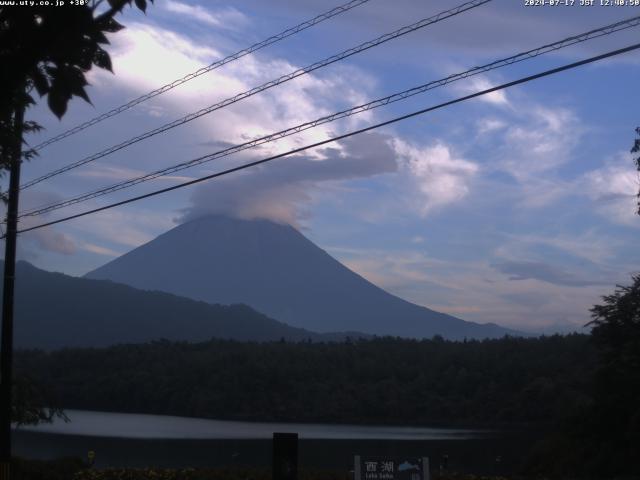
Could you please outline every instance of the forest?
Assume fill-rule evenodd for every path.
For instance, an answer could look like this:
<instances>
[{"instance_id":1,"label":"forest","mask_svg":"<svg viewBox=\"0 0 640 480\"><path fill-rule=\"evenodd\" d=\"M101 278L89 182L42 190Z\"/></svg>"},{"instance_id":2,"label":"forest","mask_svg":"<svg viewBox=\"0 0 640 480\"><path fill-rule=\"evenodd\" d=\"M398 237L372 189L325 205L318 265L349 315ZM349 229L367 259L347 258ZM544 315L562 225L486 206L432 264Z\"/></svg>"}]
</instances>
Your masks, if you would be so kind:
<instances>
[{"instance_id":1,"label":"forest","mask_svg":"<svg viewBox=\"0 0 640 480\"><path fill-rule=\"evenodd\" d=\"M547 425L587 405L590 400L590 378L596 362L596 351L588 336L577 335L528 338L506 338L497 340L450 342L438 337L420 341L395 338L355 339L340 343L296 342L243 343L235 341L215 340L198 344L161 341L144 344L121 345L100 349L65 349L52 352L25 349L15 356L18 375L28 377L64 408L177 415L225 419L429 425L492 426Z\"/></svg>"}]
</instances>

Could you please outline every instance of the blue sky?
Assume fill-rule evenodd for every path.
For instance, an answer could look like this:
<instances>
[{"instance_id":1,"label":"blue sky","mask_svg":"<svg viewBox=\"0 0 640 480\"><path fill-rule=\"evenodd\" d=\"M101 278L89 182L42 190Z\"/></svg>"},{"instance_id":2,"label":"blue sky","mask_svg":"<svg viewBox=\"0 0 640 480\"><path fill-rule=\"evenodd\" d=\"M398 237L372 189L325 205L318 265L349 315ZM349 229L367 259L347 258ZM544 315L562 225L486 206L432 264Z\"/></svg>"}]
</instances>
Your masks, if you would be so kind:
<instances>
[{"instance_id":1,"label":"blue sky","mask_svg":"<svg viewBox=\"0 0 640 480\"><path fill-rule=\"evenodd\" d=\"M637 245L640 221L634 210L638 179L629 153L638 119L640 55L636 52L458 105L253 170L21 236L20 257L45 269L80 275L148 241L186 219L209 213L223 213L244 218L265 218L294 224L319 246L374 283L410 301L470 320L533 330L561 326L581 326L589 320L588 308L640 269ZM640 7L525 7L521 1L495 1L295 80L22 192L23 209L55 201L216 150L221 143L236 143L563 38L639 14ZM35 143L334 6L318 0L238 0L233 2L157 0L145 16L131 8L121 19L128 28L110 38L115 75L96 71L90 73L92 106L77 99L61 122L39 105L27 115L47 127ZM347 13L201 77L121 115L43 150L41 157L24 166L23 179L28 180L118 142L392 30L458 5L454 1L373 0ZM268 145L46 216L46 221L74 213L328 137L526 75L637 42L637 28L428 92L399 103ZM29 218L24 225L40 223Z\"/></svg>"}]
</instances>

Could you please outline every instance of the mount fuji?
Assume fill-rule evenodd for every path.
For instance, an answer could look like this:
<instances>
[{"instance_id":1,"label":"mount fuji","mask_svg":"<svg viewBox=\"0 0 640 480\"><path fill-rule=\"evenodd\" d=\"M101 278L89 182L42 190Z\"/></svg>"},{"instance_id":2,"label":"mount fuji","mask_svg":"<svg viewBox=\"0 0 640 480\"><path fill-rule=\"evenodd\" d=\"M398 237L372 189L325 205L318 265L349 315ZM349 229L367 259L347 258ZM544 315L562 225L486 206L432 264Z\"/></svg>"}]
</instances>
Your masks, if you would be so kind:
<instances>
[{"instance_id":1,"label":"mount fuji","mask_svg":"<svg viewBox=\"0 0 640 480\"><path fill-rule=\"evenodd\" d=\"M180 225L122 256L87 274L86 278L109 280L145 290L156 290L214 304L245 304L277 320L292 326L318 332L354 331L377 335L387 335L415 338L429 338L437 334L449 339L490 338L522 334L494 324L481 324L467 321L408 302L383 290L347 268L292 227L265 220L242 220L224 216L207 216Z\"/></svg>"}]
</instances>

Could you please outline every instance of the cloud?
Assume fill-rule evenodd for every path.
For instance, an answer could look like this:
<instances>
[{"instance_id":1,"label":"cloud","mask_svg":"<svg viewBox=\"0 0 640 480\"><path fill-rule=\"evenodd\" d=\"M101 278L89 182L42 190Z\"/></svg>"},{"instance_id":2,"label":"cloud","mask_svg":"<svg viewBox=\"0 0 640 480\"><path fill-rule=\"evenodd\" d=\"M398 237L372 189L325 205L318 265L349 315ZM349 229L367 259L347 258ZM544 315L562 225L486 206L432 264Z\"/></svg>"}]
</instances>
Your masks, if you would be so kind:
<instances>
[{"instance_id":1,"label":"cloud","mask_svg":"<svg viewBox=\"0 0 640 480\"><path fill-rule=\"evenodd\" d=\"M71 227L76 235L88 239L96 239L101 243L108 243L122 247L136 247L149 241L173 227L174 223L166 211L138 210L107 210L95 215L84 216L82 222L72 223ZM83 246L94 244L98 242L87 240ZM101 253L108 253L104 249ZM109 249L104 246L100 248Z\"/></svg>"},{"instance_id":2,"label":"cloud","mask_svg":"<svg viewBox=\"0 0 640 480\"><path fill-rule=\"evenodd\" d=\"M584 192L593 202L597 211L601 214L615 223L630 226L640 226L640 218L637 214L637 194L640 187L640 181L630 154L622 154L602 167L588 172L577 183L577 189Z\"/></svg>"},{"instance_id":3,"label":"cloud","mask_svg":"<svg viewBox=\"0 0 640 480\"><path fill-rule=\"evenodd\" d=\"M422 258L418 255L413 255L409 252L402 254L396 254L389 252L383 252L379 257L359 258L353 258L345 261L344 264L352 270L357 272L364 277L373 283L383 288L396 288L419 284L433 286L430 284L428 274L425 270Z\"/></svg>"},{"instance_id":4,"label":"cloud","mask_svg":"<svg viewBox=\"0 0 640 480\"><path fill-rule=\"evenodd\" d=\"M570 109L544 107L537 105L521 105L524 113L519 120L504 131L502 139L504 145L501 150L502 160L502 168L520 182L525 183L537 175L551 171L570 161L574 150L585 131L576 115Z\"/></svg>"},{"instance_id":5,"label":"cloud","mask_svg":"<svg viewBox=\"0 0 640 480\"><path fill-rule=\"evenodd\" d=\"M61 202L64 198L61 194L47 190L42 190L38 188L29 188L21 191L20 198L20 212L31 210L37 208L54 203ZM3 212L6 206L2 204Z\"/></svg>"},{"instance_id":6,"label":"cloud","mask_svg":"<svg viewBox=\"0 0 640 480\"><path fill-rule=\"evenodd\" d=\"M582 90L559 89L560 97L547 90L518 88L454 112L438 114L442 125L427 129L405 123L396 127L401 139L386 135L356 137L351 148L347 141L215 180L205 185L64 224L77 248L95 253L76 256L95 263L145 242L173 226L173 220L193 192L189 206L180 216L221 213L264 218L296 224L317 211L318 224L304 220L318 237L327 238L327 229L344 230L343 240L368 245L380 239L379 249L343 259L351 266L399 296L472 320L516 325L569 321L578 324L588 321L588 308L615 284L579 286L592 279L611 278L610 271L622 271L638 259L627 254L634 244L615 233L589 236L576 234L591 217L581 217L594 209L613 220L632 218L616 172L602 168L580 178L585 209L579 208L580 226L576 227L574 203L577 186L564 176L583 174L585 162L576 163L586 118L599 112L581 103ZM82 176L59 176L50 183L66 195L75 195L142 171L154 170L309 120L385 94L418 77L439 78L451 72L448 62L455 62L457 71L611 22L619 12L608 9L563 9L550 17L545 9L524 10L517 3L490 4L387 44L352 59L306 75L115 154ZM238 34L223 29L241 24L223 16L218 4L181 1L159 4L159 13L112 36L111 53L117 75L91 72L95 109L75 101L64 121L74 124L193 71L280 29L327 10L325 2L237 0L232 7L252 14L253 25ZM52 161L67 162L72 151L89 153L249 89L318 59L312 52L330 53L447 8L408 0L397 3L371 2L277 46L248 56L180 86L94 129L47 149L47 162L29 163L30 176L50 169ZM302 133L258 149L189 170L193 177L340 134L384 113L382 109ZM606 43L623 41L616 35L552 55L582 57L586 49L606 49ZM496 239L506 231L515 232L509 242L523 248L491 259ZM507 275L490 264L522 261L543 263L552 269L512 264ZM431 215L453 205L468 209L469 216ZM556 205L558 218L520 209ZM493 73L473 81L470 88L478 89L501 77ZM46 126L53 135L64 127L52 120ZM71 268L71 257L52 256L66 268ZM478 112L477 122L465 119L465 112ZM582 118L564 105L579 105ZM366 158L356 158L360 148L367 148ZM378 223L363 221L364 215L375 216ZM519 276L539 277L516 281L507 278ZM484 181L489 188L477 196ZM168 20L163 28L152 22ZM436 263L434 256L452 261ZM406 246L411 252L392 251Z\"/></svg>"},{"instance_id":7,"label":"cloud","mask_svg":"<svg viewBox=\"0 0 640 480\"><path fill-rule=\"evenodd\" d=\"M487 78L488 77L478 75L470 78L465 83L455 83L453 88L465 95L467 95L489 89L496 85ZM500 90L477 97L478 100L495 105L506 107L512 106L507 98L506 90ZM461 69L456 70L460 71Z\"/></svg>"},{"instance_id":8,"label":"cloud","mask_svg":"<svg viewBox=\"0 0 640 480\"><path fill-rule=\"evenodd\" d=\"M89 180L119 179L134 171L131 165L142 170L153 162L153 169L184 159L184 151L210 152L209 148L239 143L328 114L343 107L363 102L376 85L376 81L357 67L335 65L317 74L304 76L190 123L188 129L177 129L154 140L153 152L143 142L123 153L123 162L129 157L126 167L117 165L87 170L78 174ZM373 176L368 171L348 172L329 162L323 165L327 176L294 165L291 173L272 168L272 164L256 173L245 172L215 183L216 194L210 199L199 190L193 198L196 202L189 212L197 210L201 213L224 213L250 218L262 217L294 224L305 215L319 184ZM398 188L411 190L410 204L423 216L465 198L469 191L469 182L477 170L475 164L457 155L451 147L440 140L426 147L411 145L398 138L388 146L374 140L381 137L369 136L372 143L359 141L358 155L369 157L369 164L380 152L392 159L395 171L399 163ZM113 80L128 89L141 90L158 87L168 80L165 65L172 64L171 75L178 71L193 71L209 63L218 53L185 36L156 26L132 23L115 42L114 65L120 73ZM203 97L210 105L300 67L282 59L251 55L196 79L153 101L154 111L169 112L198 110L203 107ZM373 118L374 111L314 129L215 162L220 168L243 161L264 157L334 136ZM308 152L308 161L314 156L324 161L322 154L335 158L343 154L329 149ZM213 172L212 163L191 169L189 173L194 177ZM239 189L246 190L244 196L254 201L243 200L235 191ZM171 140L179 130L181 134L177 143ZM389 168L385 167L381 171L389 174ZM344 157L341 164L349 166ZM291 164L289 160L276 161Z\"/></svg>"},{"instance_id":9,"label":"cloud","mask_svg":"<svg viewBox=\"0 0 640 480\"><path fill-rule=\"evenodd\" d=\"M184 211L181 221L186 221L208 214L226 214L245 219L263 218L282 223L297 225L300 219L304 217L306 208L312 200L314 193L321 183L358 179L397 171L396 155L390 144L390 137L374 132L342 140L334 146L315 150L316 155L300 155L276 160L271 163L217 179L197 189L191 198L191 206Z\"/></svg>"},{"instance_id":10,"label":"cloud","mask_svg":"<svg viewBox=\"0 0 640 480\"><path fill-rule=\"evenodd\" d=\"M69 236L49 228L44 228L29 232L24 235L26 240L34 243L42 250L49 252L67 255L71 255L76 253L78 249L77 245Z\"/></svg>"},{"instance_id":11,"label":"cloud","mask_svg":"<svg viewBox=\"0 0 640 480\"><path fill-rule=\"evenodd\" d=\"M502 294L501 297L510 302L512 302L522 306L537 310L546 305L551 301L551 298L545 293L533 291L527 292L514 292Z\"/></svg>"},{"instance_id":12,"label":"cloud","mask_svg":"<svg viewBox=\"0 0 640 480\"><path fill-rule=\"evenodd\" d=\"M609 285L612 283L611 279L589 279L567 272L560 268L543 262L523 261L502 261L492 264L493 268L502 273L509 275L509 279L514 281L534 279L553 284L565 286L578 287L601 285Z\"/></svg>"},{"instance_id":13,"label":"cloud","mask_svg":"<svg viewBox=\"0 0 640 480\"><path fill-rule=\"evenodd\" d=\"M415 40L405 44L389 46L393 53L403 51L402 60L407 63L414 62L423 65L428 57L434 62L464 54L487 57L514 53L522 50L526 50L620 20L620 12L616 9L596 7L588 8L566 8L550 12L548 8L523 8L523 2L491 2L430 28L426 28L414 35ZM397 0L393 2L371 2L340 18L341 29L356 31L365 36L388 29L390 25L399 26L437 13L453 5L445 6L441 3L426 4L413 0ZM326 8L326 2L319 0L300 1L294 0L272 0L267 3L250 0L236 0L235 4L243 8L262 9L266 13L279 10L294 14L299 18L314 15ZM582 56L586 53L614 48L618 45L632 42L635 31L631 30L580 45L571 50L556 54L566 56ZM429 56L423 56L425 44L429 46Z\"/></svg>"},{"instance_id":14,"label":"cloud","mask_svg":"<svg viewBox=\"0 0 640 480\"><path fill-rule=\"evenodd\" d=\"M181 222L208 214L227 214L246 219L262 218L294 225L307 216L309 207L322 184L327 188L338 182L372 177L377 175L395 173L390 179L395 188L409 193L406 200L414 211L423 216L460 201L469 194L469 182L479 169L475 164L456 155L450 147L441 142L425 147L415 146L399 138L379 133L368 133L343 140L332 147L314 150L312 154L280 160L249 171L215 180L209 185L199 188L191 198L192 206L186 210Z\"/></svg>"},{"instance_id":15,"label":"cloud","mask_svg":"<svg viewBox=\"0 0 640 480\"><path fill-rule=\"evenodd\" d=\"M149 24L130 22L125 29L113 36L110 52L114 68L115 76L101 70L91 70L91 83L106 86L115 82L125 85L130 90L138 90L145 93L166 84L209 64L214 60L222 56L220 52L211 47L198 44L187 37L174 31ZM179 87L182 92L197 91L206 83L200 78L191 81ZM146 109L152 104L145 104Z\"/></svg>"},{"instance_id":16,"label":"cloud","mask_svg":"<svg viewBox=\"0 0 640 480\"><path fill-rule=\"evenodd\" d=\"M86 179L103 179L118 183L145 175L147 172L141 170L137 170L125 167L106 165L92 165L85 169L81 169L73 172L74 176ZM166 175L154 178L154 182L162 181L179 182L184 182L195 179L193 177L176 175Z\"/></svg>"},{"instance_id":17,"label":"cloud","mask_svg":"<svg viewBox=\"0 0 640 480\"><path fill-rule=\"evenodd\" d=\"M304 75L286 83L242 100L190 122L187 127L177 128L153 139L139 143L122 154L122 158L131 158L137 165L164 162L176 163L175 156L184 161L185 150L198 146L200 151L209 146L220 146L240 143L306 122L365 101L377 80L356 67L336 64L316 73ZM204 67L220 56L218 52L189 37L158 26L133 23L114 39L113 58L115 77L102 72L96 74L97 81L138 93L158 88L180 76ZM281 76L289 74L302 66L280 58L263 55L250 55L198 77L151 101L144 111L137 111L135 132L158 127L158 121L150 116L148 111L161 112L163 123L228 99ZM306 143L312 143L360 125L372 118L373 112L365 112L356 116L314 128L263 146L260 151L269 153L297 147ZM152 144L164 143L163 148L147 149ZM138 150L134 158L131 153Z\"/></svg>"},{"instance_id":18,"label":"cloud","mask_svg":"<svg viewBox=\"0 0 640 480\"><path fill-rule=\"evenodd\" d=\"M29 231L19 235L18 248L18 256L23 259L32 260L39 257L41 251L65 255L74 255L78 250L78 245L70 236L58 231L52 227ZM62 196L56 193L34 189L28 189L23 192L21 196L21 206L20 211L27 210L52 203L56 203L62 200ZM19 220L19 229L28 228L41 223L43 217L25 217ZM6 206L2 204L1 216L5 216ZM4 225L2 228L4 234Z\"/></svg>"},{"instance_id":19,"label":"cloud","mask_svg":"<svg viewBox=\"0 0 640 480\"><path fill-rule=\"evenodd\" d=\"M95 253L99 255L111 257L118 257L123 254L123 252L119 252L108 248L93 244L89 243L84 243L82 246L83 249L90 252Z\"/></svg>"},{"instance_id":20,"label":"cloud","mask_svg":"<svg viewBox=\"0 0 640 480\"><path fill-rule=\"evenodd\" d=\"M452 203L456 203L466 197L469 192L469 183L471 179L478 171L478 166L470 161L456 155L451 147L441 142L437 142L430 146L424 147L417 147L396 137L394 147L399 157L405 173L413 184L417 194L413 200L413 207L423 216Z\"/></svg>"},{"instance_id":21,"label":"cloud","mask_svg":"<svg viewBox=\"0 0 640 480\"><path fill-rule=\"evenodd\" d=\"M519 329L530 329L559 324L567 324L578 328L589 320L589 308L614 286L616 282L576 287L573 283L582 283L577 275L569 276L571 285L561 285L542 280L513 281L506 278L502 272L483 260L448 260L430 256L414 248L404 251L381 248L327 247L327 250L356 272L390 292L412 302L468 320L483 322L493 322Z\"/></svg>"},{"instance_id":22,"label":"cloud","mask_svg":"<svg viewBox=\"0 0 640 480\"><path fill-rule=\"evenodd\" d=\"M116 166L105 164L94 164L96 165L91 165L87 168L78 170L74 172L74 176L85 178L95 178L116 181L122 181L145 174L142 170Z\"/></svg>"},{"instance_id":23,"label":"cloud","mask_svg":"<svg viewBox=\"0 0 640 480\"><path fill-rule=\"evenodd\" d=\"M620 241L608 235L597 234L595 230L590 230L584 233L573 232L569 233L556 233L552 234L532 233L511 234L506 236L511 240L499 248L496 253L504 257L515 258L531 255L531 247L545 247L554 249L566 255L586 260L595 265L602 265L614 259L616 250L622 246Z\"/></svg>"},{"instance_id":24,"label":"cloud","mask_svg":"<svg viewBox=\"0 0 640 480\"><path fill-rule=\"evenodd\" d=\"M248 17L233 7L227 7L214 12L208 9L198 5L191 5L176 1L169 1L164 4L165 9L170 12L178 14L210 26L234 30L246 27L249 22Z\"/></svg>"},{"instance_id":25,"label":"cloud","mask_svg":"<svg viewBox=\"0 0 640 480\"><path fill-rule=\"evenodd\" d=\"M573 110L558 106L550 107L519 96L519 102L510 102L510 110L501 117L485 117L475 122L475 134L476 144L483 150L487 165L486 171L490 174L498 174L499 182L503 188L512 190L512 194L517 197L512 200L520 208L544 208L576 193L575 178L564 179L569 171L565 168L578 157L578 148L589 129ZM516 189L499 177L505 172L512 179Z\"/></svg>"},{"instance_id":26,"label":"cloud","mask_svg":"<svg viewBox=\"0 0 640 480\"><path fill-rule=\"evenodd\" d=\"M455 286L435 282L432 273L435 269L447 264L437 259L428 257L424 253L414 249L408 250L367 249L333 246L327 248L330 253L340 259L343 264L376 285L391 291L403 292L399 294L405 298L410 297L418 291L423 291L426 287L431 293L458 290Z\"/></svg>"},{"instance_id":27,"label":"cloud","mask_svg":"<svg viewBox=\"0 0 640 480\"><path fill-rule=\"evenodd\" d=\"M557 183L548 175L571 161L575 151L587 129L575 113L569 108L544 106L532 101L523 100L516 104L510 103L511 108L508 114L501 118L493 117L485 117L475 123L476 137L495 145L491 154L493 168L507 173L517 181L526 187L535 182L539 182L532 189L539 194L543 187L549 187L554 190ZM532 207L540 203L539 199L529 198ZM526 195L531 198L536 195ZM545 186L539 183L545 182Z\"/></svg>"},{"instance_id":28,"label":"cloud","mask_svg":"<svg viewBox=\"0 0 640 480\"><path fill-rule=\"evenodd\" d=\"M480 119L476 125L478 136L482 137L487 134L505 128L508 124L504 121L496 118L489 117Z\"/></svg>"}]
</instances>

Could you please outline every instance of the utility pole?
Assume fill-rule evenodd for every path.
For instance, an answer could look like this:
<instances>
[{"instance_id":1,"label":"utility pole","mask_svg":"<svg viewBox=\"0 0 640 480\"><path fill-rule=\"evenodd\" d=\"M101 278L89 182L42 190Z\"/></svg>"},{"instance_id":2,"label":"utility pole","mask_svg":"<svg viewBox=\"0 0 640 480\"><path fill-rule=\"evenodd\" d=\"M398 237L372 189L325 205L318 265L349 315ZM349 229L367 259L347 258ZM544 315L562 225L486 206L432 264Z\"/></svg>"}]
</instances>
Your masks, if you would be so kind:
<instances>
[{"instance_id":1,"label":"utility pole","mask_svg":"<svg viewBox=\"0 0 640 480\"><path fill-rule=\"evenodd\" d=\"M12 127L14 138L13 148L10 154L10 177L9 184L6 226L4 268L2 318L0 349L0 480L10 480L11 444L12 377L14 295L18 205L19 197L20 173L22 150L22 137L25 106L20 103L15 110Z\"/></svg>"}]
</instances>

